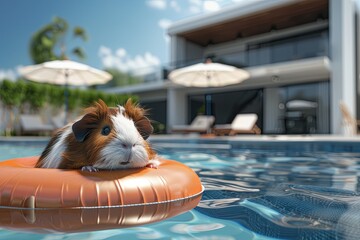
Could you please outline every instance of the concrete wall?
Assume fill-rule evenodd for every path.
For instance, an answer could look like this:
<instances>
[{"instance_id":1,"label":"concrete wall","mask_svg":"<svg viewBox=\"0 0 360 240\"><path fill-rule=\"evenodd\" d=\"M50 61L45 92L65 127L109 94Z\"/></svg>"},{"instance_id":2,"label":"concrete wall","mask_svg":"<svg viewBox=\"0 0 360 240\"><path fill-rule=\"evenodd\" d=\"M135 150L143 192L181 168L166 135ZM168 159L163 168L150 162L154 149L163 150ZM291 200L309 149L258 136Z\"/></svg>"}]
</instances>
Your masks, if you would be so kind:
<instances>
[{"instance_id":1,"label":"concrete wall","mask_svg":"<svg viewBox=\"0 0 360 240\"><path fill-rule=\"evenodd\" d=\"M181 89L174 87L175 88L170 88L168 89L167 102L167 131L170 132L173 125L182 125L187 123L186 119L187 115L187 96L186 92L182 89Z\"/></svg>"},{"instance_id":2,"label":"concrete wall","mask_svg":"<svg viewBox=\"0 0 360 240\"><path fill-rule=\"evenodd\" d=\"M349 109L350 113L354 116L356 116L356 99L355 64L355 3L351 0L330 0L330 14L330 43L331 65L330 91L331 101L331 133L338 134L345 134L345 127L342 123L342 115L338 104L343 101Z\"/></svg>"},{"instance_id":3,"label":"concrete wall","mask_svg":"<svg viewBox=\"0 0 360 240\"><path fill-rule=\"evenodd\" d=\"M196 44L190 42L186 42L186 51L185 49L186 54L185 57L187 61L191 61L190 62L195 60L197 62L201 61L205 56L204 55L204 48Z\"/></svg>"},{"instance_id":4,"label":"concrete wall","mask_svg":"<svg viewBox=\"0 0 360 240\"><path fill-rule=\"evenodd\" d=\"M175 64L185 60L186 56L186 42L184 38L177 36L171 36L170 39L170 57L169 55L170 63L171 67L175 67Z\"/></svg>"}]
</instances>

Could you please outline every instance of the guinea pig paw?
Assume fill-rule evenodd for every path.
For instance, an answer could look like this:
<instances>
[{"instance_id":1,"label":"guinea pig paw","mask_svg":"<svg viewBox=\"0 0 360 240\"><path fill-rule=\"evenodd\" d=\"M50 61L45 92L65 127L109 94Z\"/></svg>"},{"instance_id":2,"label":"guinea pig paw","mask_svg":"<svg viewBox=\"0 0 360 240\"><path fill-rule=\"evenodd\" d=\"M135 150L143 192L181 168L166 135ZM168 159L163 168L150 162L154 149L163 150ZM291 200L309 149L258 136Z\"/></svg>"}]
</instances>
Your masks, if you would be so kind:
<instances>
[{"instance_id":1,"label":"guinea pig paw","mask_svg":"<svg viewBox=\"0 0 360 240\"><path fill-rule=\"evenodd\" d=\"M96 168L92 166L83 166L81 169L81 171L88 172L97 172L100 171Z\"/></svg>"},{"instance_id":2,"label":"guinea pig paw","mask_svg":"<svg viewBox=\"0 0 360 240\"><path fill-rule=\"evenodd\" d=\"M150 168L157 169L159 165L160 164L158 160L154 159L155 160L150 160L146 166L146 167Z\"/></svg>"}]
</instances>

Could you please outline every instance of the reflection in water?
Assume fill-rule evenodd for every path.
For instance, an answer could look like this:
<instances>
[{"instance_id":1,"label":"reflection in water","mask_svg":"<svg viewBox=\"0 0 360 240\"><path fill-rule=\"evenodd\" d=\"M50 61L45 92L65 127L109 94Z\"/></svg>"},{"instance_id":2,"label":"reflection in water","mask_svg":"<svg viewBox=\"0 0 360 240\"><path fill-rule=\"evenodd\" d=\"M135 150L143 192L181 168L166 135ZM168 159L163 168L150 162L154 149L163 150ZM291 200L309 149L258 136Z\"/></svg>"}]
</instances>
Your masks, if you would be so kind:
<instances>
[{"instance_id":1,"label":"reflection in water","mask_svg":"<svg viewBox=\"0 0 360 240\"><path fill-rule=\"evenodd\" d=\"M174 226L171 228L172 232L177 233L191 233L206 232L223 228L224 226L223 224L217 223L211 223L209 224L202 224L194 225L182 224L178 224Z\"/></svg>"},{"instance_id":2,"label":"reflection in water","mask_svg":"<svg viewBox=\"0 0 360 240\"><path fill-rule=\"evenodd\" d=\"M145 204L121 207L104 207L82 208L61 208L39 209L13 208L0 207L0 227L22 231L41 233L52 233L57 232L61 233L86 232L117 228L125 228L138 226L164 220L175 216L190 210L197 206L201 197L201 193L193 197L175 201L152 204Z\"/></svg>"},{"instance_id":3,"label":"reflection in water","mask_svg":"<svg viewBox=\"0 0 360 240\"><path fill-rule=\"evenodd\" d=\"M54 234L36 234L22 233L8 225L11 230L0 229L0 239L159 239L224 239L228 240L251 239L360 239L360 185L358 179L360 175L360 153L310 152L306 152L267 150L240 150L231 154L211 151L215 154L203 153L191 153L187 151L166 152L162 154L165 158L178 160L193 168L201 178L205 191L199 205L195 209L174 217L156 223L121 229L114 225L115 229L77 233ZM34 220L32 215L20 215L22 220ZM36 219L40 221L40 215L36 215ZM10 218L1 218L3 222ZM113 215L105 214L104 218Z\"/></svg>"},{"instance_id":4,"label":"reflection in water","mask_svg":"<svg viewBox=\"0 0 360 240\"><path fill-rule=\"evenodd\" d=\"M230 156L226 154L205 154L173 153L172 158L180 159L188 165L196 169L206 189L201 202L196 210L213 218L232 221L262 237L294 239L357 239L360 234L360 201L358 177L360 173L359 168L360 154L352 153L337 153L319 152L315 153L283 152L276 152L256 150L239 152ZM201 156L201 161L196 160L196 156Z\"/></svg>"},{"instance_id":5,"label":"reflection in water","mask_svg":"<svg viewBox=\"0 0 360 240\"><path fill-rule=\"evenodd\" d=\"M234 196L224 191L222 197L227 200L225 203L217 196L217 200L202 201L197 209L201 212L213 217L235 221L249 229L257 233L272 237L281 238L306 239L308 238L329 239L357 239L360 234L360 225L359 221L360 207L360 195L351 191L300 185L279 184L275 187L270 188L263 192L260 196L245 198L243 194L241 198L235 199L231 202L227 201L230 196ZM213 198L211 192L209 197L205 191L204 197ZM217 204L219 200L223 204Z\"/></svg>"},{"instance_id":6,"label":"reflection in water","mask_svg":"<svg viewBox=\"0 0 360 240\"><path fill-rule=\"evenodd\" d=\"M261 236L284 239L357 239L360 234L360 200L358 179L360 162L360 154L348 153L299 153L259 152L245 152L232 156L210 155L207 161L202 154L201 169L196 161L190 153L186 159L182 154L182 161L189 165L194 167L201 178L206 190L200 203L196 210L208 216L218 219L229 220L242 226ZM174 153L175 159L177 154L183 153Z\"/></svg>"}]
</instances>

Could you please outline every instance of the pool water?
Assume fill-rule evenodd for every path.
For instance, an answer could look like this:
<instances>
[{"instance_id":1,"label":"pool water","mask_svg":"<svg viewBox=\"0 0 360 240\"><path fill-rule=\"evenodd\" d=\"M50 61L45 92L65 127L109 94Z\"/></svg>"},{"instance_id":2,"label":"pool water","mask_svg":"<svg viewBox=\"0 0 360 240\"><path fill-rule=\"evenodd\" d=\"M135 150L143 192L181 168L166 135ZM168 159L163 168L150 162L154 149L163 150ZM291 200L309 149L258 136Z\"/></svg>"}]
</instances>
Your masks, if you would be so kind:
<instances>
[{"instance_id":1,"label":"pool water","mask_svg":"<svg viewBox=\"0 0 360 240\"><path fill-rule=\"evenodd\" d=\"M205 189L201 201L195 209L169 219L156 223L131 228L106 230L80 233L59 233L37 234L8 229L0 229L0 239L156 239L338 239L359 239L360 233L360 188L359 180L360 172L360 153L350 148L339 148L333 151L321 151L322 147L316 151L281 146L278 150L264 147L258 148L236 148L236 151L187 149L160 149L159 153L165 158L181 161L195 170L200 177ZM44 146L36 144L0 144L0 160L11 158L40 154Z\"/></svg>"}]
</instances>

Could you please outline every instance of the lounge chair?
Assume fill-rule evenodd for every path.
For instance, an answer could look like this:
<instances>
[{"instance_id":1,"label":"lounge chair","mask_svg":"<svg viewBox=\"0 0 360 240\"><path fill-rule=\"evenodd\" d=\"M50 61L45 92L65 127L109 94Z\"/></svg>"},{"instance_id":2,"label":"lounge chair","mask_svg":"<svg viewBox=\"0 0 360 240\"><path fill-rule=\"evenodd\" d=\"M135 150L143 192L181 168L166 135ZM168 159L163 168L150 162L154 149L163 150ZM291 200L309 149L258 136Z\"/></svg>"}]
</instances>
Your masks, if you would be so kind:
<instances>
[{"instance_id":1,"label":"lounge chair","mask_svg":"<svg viewBox=\"0 0 360 240\"><path fill-rule=\"evenodd\" d=\"M258 118L257 114L237 114L234 120L233 120L231 124L227 124L215 125L213 130L216 135L226 135L247 134L260 134L261 132L260 128L256 125L256 122Z\"/></svg>"},{"instance_id":2,"label":"lounge chair","mask_svg":"<svg viewBox=\"0 0 360 240\"><path fill-rule=\"evenodd\" d=\"M65 122L65 112L63 112L59 114L58 115L51 118L51 121L55 129L59 129L65 126L66 125Z\"/></svg>"},{"instance_id":3,"label":"lounge chair","mask_svg":"<svg viewBox=\"0 0 360 240\"><path fill-rule=\"evenodd\" d=\"M209 133L213 124L214 124L215 118L216 117L212 116L199 115L192 121L190 125L177 125L173 126L172 131L172 132L183 133L190 133L194 132L199 133Z\"/></svg>"},{"instance_id":4,"label":"lounge chair","mask_svg":"<svg viewBox=\"0 0 360 240\"><path fill-rule=\"evenodd\" d=\"M342 124L344 124L345 135L349 135L352 136L357 135L359 126L360 126L360 120L358 120L353 117L345 103L341 101L340 104L340 108L342 115L343 119L342 120Z\"/></svg>"},{"instance_id":5,"label":"lounge chair","mask_svg":"<svg viewBox=\"0 0 360 240\"><path fill-rule=\"evenodd\" d=\"M54 129L54 127L52 125L43 123L43 122L40 117L41 116L35 115L20 115L20 121L22 134L35 134L37 135L41 133L51 133Z\"/></svg>"}]
</instances>

